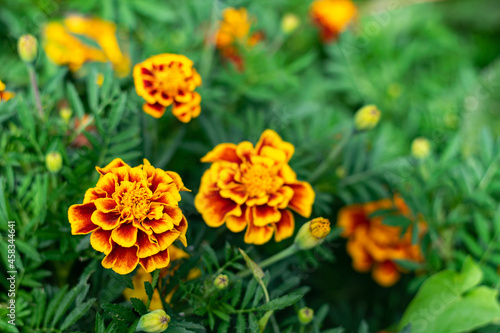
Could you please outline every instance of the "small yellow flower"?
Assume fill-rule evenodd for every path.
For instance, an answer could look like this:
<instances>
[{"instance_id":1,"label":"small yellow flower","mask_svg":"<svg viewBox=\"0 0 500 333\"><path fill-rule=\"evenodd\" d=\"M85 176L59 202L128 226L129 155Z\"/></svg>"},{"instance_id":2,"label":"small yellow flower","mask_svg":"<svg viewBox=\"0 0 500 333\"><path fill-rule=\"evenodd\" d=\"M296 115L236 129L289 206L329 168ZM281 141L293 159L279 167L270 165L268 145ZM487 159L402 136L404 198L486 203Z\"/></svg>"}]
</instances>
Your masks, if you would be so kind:
<instances>
[{"instance_id":1,"label":"small yellow flower","mask_svg":"<svg viewBox=\"0 0 500 333\"><path fill-rule=\"evenodd\" d=\"M381 113L375 105L366 105L357 111L354 118L355 126L356 130L362 131L369 130L375 127L378 123L381 117Z\"/></svg>"},{"instance_id":2,"label":"small yellow flower","mask_svg":"<svg viewBox=\"0 0 500 333\"><path fill-rule=\"evenodd\" d=\"M151 333L157 333L164 332L168 327L168 323L170 322L170 318L164 310L156 310L143 315L140 319L136 328L136 331L141 331Z\"/></svg>"},{"instance_id":3,"label":"small yellow flower","mask_svg":"<svg viewBox=\"0 0 500 333\"><path fill-rule=\"evenodd\" d=\"M300 21L296 14L288 13L282 18L281 25L281 29L284 34L289 34L296 30L299 25L300 25Z\"/></svg>"},{"instance_id":4,"label":"small yellow flower","mask_svg":"<svg viewBox=\"0 0 500 333\"><path fill-rule=\"evenodd\" d=\"M53 173L57 172L61 169L62 165L62 157L60 153L58 152L51 152L46 155L46 166L49 171Z\"/></svg>"},{"instance_id":5,"label":"small yellow flower","mask_svg":"<svg viewBox=\"0 0 500 333\"><path fill-rule=\"evenodd\" d=\"M18 41L18 52L20 57L23 61L27 63L31 63L35 61L37 55L38 49L38 43L37 39L33 36L29 34L20 37Z\"/></svg>"},{"instance_id":6,"label":"small yellow flower","mask_svg":"<svg viewBox=\"0 0 500 333\"><path fill-rule=\"evenodd\" d=\"M300 309L298 313L298 318L300 323L305 325L309 323L313 320L314 316L314 312L311 308L305 307L304 307Z\"/></svg>"},{"instance_id":7,"label":"small yellow flower","mask_svg":"<svg viewBox=\"0 0 500 333\"><path fill-rule=\"evenodd\" d=\"M229 279L227 275L223 274L219 274L214 280L214 286L219 289L224 289L228 286L229 282Z\"/></svg>"},{"instance_id":8,"label":"small yellow flower","mask_svg":"<svg viewBox=\"0 0 500 333\"><path fill-rule=\"evenodd\" d=\"M72 114L72 110L68 107L63 107L62 109L61 107L60 113L59 111L60 116L65 123L68 124L71 118Z\"/></svg>"},{"instance_id":9,"label":"small yellow flower","mask_svg":"<svg viewBox=\"0 0 500 333\"><path fill-rule=\"evenodd\" d=\"M411 145L411 152L414 157L418 159L424 159L428 156L430 155L431 149L431 145L429 140L425 138L421 137L414 139Z\"/></svg>"},{"instance_id":10,"label":"small yellow flower","mask_svg":"<svg viewBox=\"0 0 500 333\"><path fill-rule=\"evenodd\" d=\"M299 249L304 250L310 249L322 243L331 230L330 224L330 220L320 217L318 217L304 224L299 230L297 234L295 239L295 243Z\"/></svg>"}]
</instances>

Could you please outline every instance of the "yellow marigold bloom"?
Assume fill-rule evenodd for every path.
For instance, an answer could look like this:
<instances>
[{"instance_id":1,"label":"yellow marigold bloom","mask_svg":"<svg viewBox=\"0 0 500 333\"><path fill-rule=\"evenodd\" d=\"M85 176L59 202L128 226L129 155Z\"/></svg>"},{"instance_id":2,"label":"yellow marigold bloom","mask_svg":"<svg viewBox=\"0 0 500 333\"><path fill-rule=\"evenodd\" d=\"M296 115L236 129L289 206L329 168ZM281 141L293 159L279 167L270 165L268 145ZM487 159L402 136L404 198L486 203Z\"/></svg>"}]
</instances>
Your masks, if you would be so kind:
<instances>
[{"instance_id":1,"label":"yellow marigold bloom","mask_svg":"<svg viewBox=\"0 0 500 333\"><path fill-rule=\"evenodd\" d=\"M152 283L152 275L140 266L132 279L134 289L127 288L123 291L123 295L128 301L132 298L137 298L142 300L146 303L148 299L144 284L147 281ZM154 310L163 309L163 305L158 290L161 289L161 279L167 276L173 276L175 272L180 266L179 264L172 265L171 263L168 267L162 269L160 273L159 288L155 288L153 296L150 305L149 310ZM173 262L183 259L189 258L189 254L173 245L169 249L170 261ZM191 280L201 276L201 271L197 268L192 268L188 274L187 279ZM166 303L170 303L172 297L177 288L174 288L165 298Z\"/></svg>"},{"instance_id":2,"label":"yellow marigold bloom","mask_svg":"<svg viewBox=\"0 0 500 333\"><path fill-rule=\"evenodd\" d=\"M15 93L7 91L5 91L6 87L4 83L0 80L0 102L3 101L7 101L16 95L15 94Z\"/></svg>"},{"instance_id":3,"label":"yellow marigold bloom","mask_svg":"<svg viewBox=\"0 0 500 333\"><path fill-rule=\"evenodd\" d=\"M95 187L87 190L83 203L74 205L69 208L68 216L71 227L72 234L78 235L91 233L90 243L95 250L107 254L101 264L106 268L111 268L119 274L127 274L132 272L139 263L148 273L156 269L167 267L170 261L169 248L176 239L180 240L183 244L187 245L185 234L188 226L187 221L178 205L181 197L179 192L186 190L180 177L177 173L154 168L146 159L143 165L132 168L120 159L116 159L103 168L95 167L101 176Z\"/></svg>"},{"instance_id":4,"label":"yellow marigold bloom","mask_svg":"<svg viewBox=\"0 0 500 333\"><path fill-rule=\"evenodd\" d=\"M277 133L271 130L264 131L255 147L250 142L245 141L238 144L226 143L220 144L202 158L202 162L211 162L211 166L203 175L200 188L195 200L196 209L201 213L207 225L214 227L219 227L225 223L229 230L233 232L242 232L246 227L245 242L251 244L263 244L269 241L274 232L276 242L292 236L294 229L294 217L288 207L305 217L310 216L315 196L313 189L309 183L297 180L295 172L291 168L288 163L294 152L294 146L287 142L283 141Z\"/></svg>"},{"instance_id":5,"label":"yellow marigold bloom","mask_svg":"<svg viewBox=\"0 0 500 333\"><path fill-rule=\"evenodd\" d=\"M310 10L310 14L315 24L320 28L323 41L327 42L333 40L348 27L349 24L357 14L357 8L351 0L317 0L312 3Z\"/></svg>"},{"instance_id":6,"label":"yellow marigold bloom","mask_svg":"<svg viewBox=\"0 0 500 333\"><path fill-rule=\"evenodd\" d=\"M419 243L412 245L412 226L409 227L403 236L401 236L401 227L383 225L383 216L369 217L372 213L384 209L394 209L396 214L405 216L411 220L415 220L402 198L396 195L393 200L388 199L362 204L357 204L344 207L339 211L337 224L344 229L342 236L348 239L347 244L347 251L353 259L353 268L360 272L367 272L371 270L373 279L382 286L389 287L397 282L403 269L394 260L405 260L419 262L424 261ZM420 240L426 231L426 223L419 220L418 225Z\"/></svg>"},{"instance_id":7,"label":"yellow marigold bloom","mask_svg":"<svg viewBox=\"0 0 500 333\"><path fill-rule=\"evenodd\" d=\"M46 41L44 49L50 59L59 65L68 65L72 71L78 70L84 63L92 61L105 62L110 60L117 74L122 77L128 75L130 68L130 59L121 52L116 36L116 26L114 23L105 21L98 18L93 18L77 15L71 15L63 20L63 23L56 22L52 22L47 25L44 32ZM99 45L100 49L86 44L76 36L83 36L94 41Z\"/></svg>"},{"instance_id":8,"label":"yellow marigold bloom","mask_svg":"<svg viewBox=\"0 0 500 333\"><path fill-rule=\"evenodd\" d=\"M425 138L421 137L414 139L411 145L411 152L414 157L418 159L423 159L430 155L431 149L431 145L429 140Z\"/></svg>"},{"instance_id":9,"label":"yellow marigold bloom","mask_svg":"<svg viewBox=\"0 0 500 333\"><path fill-rule=\"evenodd\" d=\"M141 63L135 65L133 73L136 91L138 95L145 99L146 102L143 107L144 112L156 118L162 117L167 107L173 104L172 113L181 121L185 123L189 122L193 118L198 117L201 111L200 103L202 97L194 90L201 85L201 78L193 66L193 62L183 55L171 54L160 54L147 59Z\"/></svg>"}]
</instances>

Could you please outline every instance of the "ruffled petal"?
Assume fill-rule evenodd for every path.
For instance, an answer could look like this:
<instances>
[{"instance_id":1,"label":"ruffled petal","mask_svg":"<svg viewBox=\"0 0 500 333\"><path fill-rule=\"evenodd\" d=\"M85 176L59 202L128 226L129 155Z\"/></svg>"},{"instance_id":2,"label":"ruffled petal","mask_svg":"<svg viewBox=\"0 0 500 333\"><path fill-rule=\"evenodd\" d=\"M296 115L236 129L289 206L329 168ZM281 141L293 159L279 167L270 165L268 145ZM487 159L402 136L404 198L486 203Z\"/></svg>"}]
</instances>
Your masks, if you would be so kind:
<instances>
[{"instance_id":1,"label":"ruffled petal","mask_svg":"<svg viewBox=\"0 0 500 333\"><path fill-rule=\"evenodd\" d=\"M239 205L232 200L221 197L219 193L214 191L211 191L207 193L199 193L195 198L195 206L197 210L201 213L207 225L211 227L220 227L224 222L227 216L232 215L241 215L241 210Z\"/></svg>"},{"instance_id":2,"label":"ruffled petal","mask_svg":"<svg viewBox=\"0 0 500 333\"><path fill-rule=\"evenodd\" d=\"M137 234L137 239L136 246L138 247L138 251L137 254L139 258L143 258L151 256L159 252L160 251L160 247L155 237L151 235L151 236L139 230Z\"/></svg>"},{"instance_id":3,"label":"ruffled petal","mask_svg":"<svg viewBox=\"0 0 500 333\"><path fill-rule=\"evenodd\" d=\"M292 156L294 152L294 146L290 143L283 141L279 135L275 131L268 129L263 132L261 136L259 141L256 146L256 150L260 156L262 155L263 149L267 146L282 151L285 155L286 162L288 162Z\"/></svg>"},{"instance_id":4,"label":"ruffled petal","mask_svg":"<svg viewBox=\"0 0 500 333\"><path fill-rule=\"evenodd\" d=\"M143 103L143 111L148 114L155 118L161 118L164 114L166 110L166 107L158 103L152 104L145 103L144 105Z\"/></svg>"},{"instance_id":5,"label":"ruffled petal","mask_svg":"<svg viewBox=\"0 0 500 333\"><path fill-rule=\"evenodd\" d=\"M124 223L119 226L112 231L112 238L114 242L121 246L126 247L131 247L136 243L137 239L137 233L138 231L136 227L134 227L132 223Z\"/></svg>"},{"instance_id":6,"label":"ruffled petal","mask_svg":"<svg viewBox=\"0 0 500 333\"><path fill-rule=\"evenodd\" d=\"M155 238L156 238L160 247L161 252L162 251L169 247L174 241L178 239L181 232L174 229L175 230L170 230L160 234L155 234Z\"/></svg>"},{"instance_id":7,"label":"ruffled petal","mask_svg":"<svg viewBox=\"0 0 500 333\"><path fill-rule=\"evenodd\" d=\"M372 274L373 279L380 285L385 287L389 287L395 284L400 278L400 273L397 269L396 265L390 261L385 261L385 262L377 264L374 267Z\"/></svg>"},{"instance_id":8,"label":"ruffled petal","mask_svg":"<svg viewBox=\"0 0 500 333\"><path fill-rule=\"evenodd\" d=\"M101 176L96 185L96 189L97 188L107 193L107 197L111 197L115 192L116 188L115 185L117 184L118 180L116 176L112 173L109 172ZM113 171L115 170L117 169L113 169Z\"/></svg>"},{"instance_id":9,"label":"ruffled petal","mask_svg":"<svg viewBox=\"0 0 500 333\"><path fill-rule=\"evenodd\" d=\"M102 199L98 199L94 202L97 209L98 210L102 212L107 213L114 211L117 211L117 205L115 200L110 198L100 198Z\"/></svg>"},{"instance_id":10,"label":"ruffled petal","mask_svg":"<svg viewBox=\"0 0 500 333\"><path fill-rule=\"evenodd\" d=\"M247 210L250 214L250 210L245 207L247 206L242 206L242 213L240 216L236 216L232 215L228 216L226 220L226 225L229 230L236 233L239 232L243 231L246 227L249 219L247 215Z\"/></svg>"},{"instance_id":11,"label":"ruffled petal","mask_svg":"<svg viewBox=\"0 0 500 333\"><path fill-rule=\"evenodd\" d=\"M106 254L110 253L112 249L111 240L111 231L105 230L101 228L96 229L91 235L90 239L90 243L91 245L96 251L105 253Z\"/></svg>"},{"instance_id":12,"label":"ruffled petal","mask_svg":"<svg viewBox=\"0 0 500 333\"><path fill-rule=\"evenodd\" d=\"M79 204L70 206L68 213L68 218L71 225L71 231L73 235L87 234L97 229L99 225L96 225L92 222L91 217L96 210L96 208L93 202L89 202L91 203Z\"/></svg>"},{"instance_id":13,"label":"ruffled petal","mask_svg":"<svg viewBox=\"0 0 500 333\"><path fill-rule=\"evenodd\" d=\"M315 193L310 184L306 182L299 182L295 184L286 185L290 187L294 190L294 195L288 205L299 214L307 218L311 215L312 210L312 206L314 202L315 197Z\"/></svg>"},{"instance_id":14,"label":"ruffled petal","mask_svg":"<svg viewBox=\"0 0 500 333\"><path fill-rule=\"evenodd\" d=\"M158 253L152 256L146 258L142 258L140 259L140 263L144 268L147 272L151 272L157 269L167 267L170 262L169 250L167 248L166 250L158 252Z\"/></svg>"},{"instance_id":15,"label":"ruffled petal","mask_svg":"<svg viewBox=\"0 0 500 333\"><path fill-rule=\"evenodd\" d=\"M208 162L225 161L237 163L241 162L240 158L236 155L236 145L231 143L223 143L218 145L211 151L204 156L201 160L203 162Z\"/></svg>"},{"instance_id":16,"label":"ruffled petal","mask_svg":"<svg viewBox=\"0 0 500 333\"><path fill-rule=\"evenodd\" d=\"M95 225L99 226L105 230L111 230L118 226L119 222L120 214L111 212L112 213L104 213L100 211L96 210L91 216L91 220Z\"/></svg>"},{"instance_id":17,"label":"ruffled petal","mask_svg":"<svg viewBox=\"0 0 500 333\"><path fill-rule=\"evenodd\" d=\"M288 210L281 210L281 219L275 224L274 225L276 229L275 232L275 242L279 242L284 239L291 237L293 235L295 227L294 224L294 217L292 213Z\"/></svg>"},{"instance_id":18,"label":"ruffled petal","mask_svg":"<svg viewBox=\"0 0 500 333\"><path fill-rule=\"evenodd\" d=\"M270 240L273 234L274 230L273 226L269 226L257 227L250 221L247 228L244 239L245 243L250 244L262 245Z\"/></svg>"},{"instance_id":19,"label":"ruffled petal","mask_svg":"<svg viewBox=\"0 0 500 333\"><path fill-rule=\"evenodd\" d=\"M118 158L117 158L110 162L109 164L102 168L98 167L96 167L96 170L103 176L107 173L112 169L124 166L129 167L129 165L125 163L122 159Z\"/></svg>"},{"instance_id":20,"label":"ruffled petal","mask_svg":"<svg viewBox=\"0 0 500 333\"><path fill-rule=\"evenodd\" d=\"M103 267L112 269L117 273L123 275L127 274L133 271L139 262L139 259L137 255L137 248L134 246L129 248L125 248L118 245L114 245L112 251L103 259L102 263Z\"/></svg>"},{"instance_id":21,"label":"ruffled petal","mask_svg":"<svg viewBox=\"0 0 500 333\"><path fill-rule=\"evenodd\" d=\"M340 209L337 220L337 226L343 228L342 235L343 237L347 237L351 235L358 226L362 224L367 225L370 223L368 217L365 213L364 209L362 205L349 205L351 206L346 206Z\"/></svg>"},{"instance_id":22,"label":"ruffled petal","mask_svg":"<svg viewBox=\"0 0 500 333\"><path fill-rule=\"evenodd\" d=\"M281 219L281 214L279 210L275 207L271 207L267 205L263 205L257 206L252 207L253 223L254 225L259 227L264 226L277 222Z\"/></svg>"}]
</instances>

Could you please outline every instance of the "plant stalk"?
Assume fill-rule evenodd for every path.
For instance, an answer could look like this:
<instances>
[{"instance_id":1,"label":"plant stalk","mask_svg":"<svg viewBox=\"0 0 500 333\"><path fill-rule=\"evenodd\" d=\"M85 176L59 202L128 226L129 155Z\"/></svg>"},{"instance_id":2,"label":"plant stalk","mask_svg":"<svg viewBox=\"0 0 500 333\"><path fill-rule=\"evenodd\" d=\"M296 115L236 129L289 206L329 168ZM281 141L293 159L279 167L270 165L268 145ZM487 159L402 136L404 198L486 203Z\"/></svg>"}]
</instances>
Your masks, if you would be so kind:
<instances>
[{"instance_id":1,"label":"plant stalk","mask_svg":"<svg viewBox=\"0 0 500 333\"><path fill-rule=\"evenodd\" d=\"M43 111L38 84L37 82L36 73L33 65L29 64L27 67L29 74L31 85L31 86L35 100L35 103L40 117L43 117Z\"/></svg>"}]
</instances>

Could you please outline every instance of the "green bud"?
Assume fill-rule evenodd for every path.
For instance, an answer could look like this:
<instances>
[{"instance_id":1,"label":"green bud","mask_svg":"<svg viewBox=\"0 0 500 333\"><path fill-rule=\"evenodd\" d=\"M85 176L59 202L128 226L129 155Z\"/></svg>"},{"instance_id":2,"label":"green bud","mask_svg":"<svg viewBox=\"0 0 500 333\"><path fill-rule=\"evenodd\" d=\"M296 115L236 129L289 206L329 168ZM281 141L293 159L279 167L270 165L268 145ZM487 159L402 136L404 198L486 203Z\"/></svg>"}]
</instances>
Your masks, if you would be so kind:
<instances>
[{"instance_id":1,"label":"green bud","mask_svg":"<svg viewBox=\"0 0 500 333\"><path fill-rule=\"evenodd\" d=\"M24 62L29 63L33 63L37 56L38 48L38 44L37 39L33 36L28 34L20 37L18 41L18 52L20 57Z\"/></svg>"},{"instance_id":2,"label":"green bud","mask_svg":"<svg viewBox=\"0 0 500 333\"><path fill-rule=\"evenodd\" d=\"M214 282L214 286L219 289L221 290L226 288L227 287L229 283L229 279L227 275L223 274L219 274L215 279Z\"/></svg>"},{"instance_id":3,"label":"green bud","mask_svg":"<svg viewBox=\"0 0 500 333\"><path fill-rule=\"evenodd\" d=\"M430 141L425 138L419 137L421 138L418 138L414 139L411 145L411 152L414 157L418 159L424 159L428 156L430 155L431 150L431 146Z\"/></svg>"},{"instance_id":4,"label":"green bud","mask_svg":"<svg viewBox=\"0 0 500 333\"><path fill-rule=\"evenodd\" d=\"M330 220L320 217L318 217L304 224L299 230L297 234L294 242L299 249L304 250L310 249L322 243L331 230L330 224Z\"/></svg>"},{"instance_id":5,"label":"green bud","mask_svg":"<svg viewBox=\"0 0 500 333\"><path fill-rule=\"evenodd\" d=\"M45 160L47 169L51 172L54 173L58 172L61 169L62 165L62 157L60 153L58 152L51 152L46 155L46 156Z\"/></svg>"},{"instance_id":6,"label":"green bud","mask_svg":"<svg viewBox=\"0 0 500 333\"><path fill-rule=\"evenodd\" d=\"M378 123L381 117L381 113L375 105L367 105L358 110L355 115L354 119L355 127L358 131L362 131L369 130L375 127Z\"/></svg>"},{"instance_id":7,"label":"green bud","mask_svg":"<svg viewBox=\"0 0 500 333\"><path fill-rule=\"evenodd\" d=\"M300 323L305 325L309 323L313 320L314 316L314 312L311 308L305 307L304 307L300 309L298 313L298 318Z\"/></svg>"},{"instance_id":8,"label":"green bud","mask_svg":"<svg viewBox=\"0 0 500 333\"><path fill-rule=\"evenodd\" d=\"M140 318L139 322L136 328L136 332L141 331L151 333L157 333L164 332L168 327L168 323L170 322L170 318L165 311L160 309L161 310L156 310L148 313L144 315Z\"/></svg>"}]
</instances>

